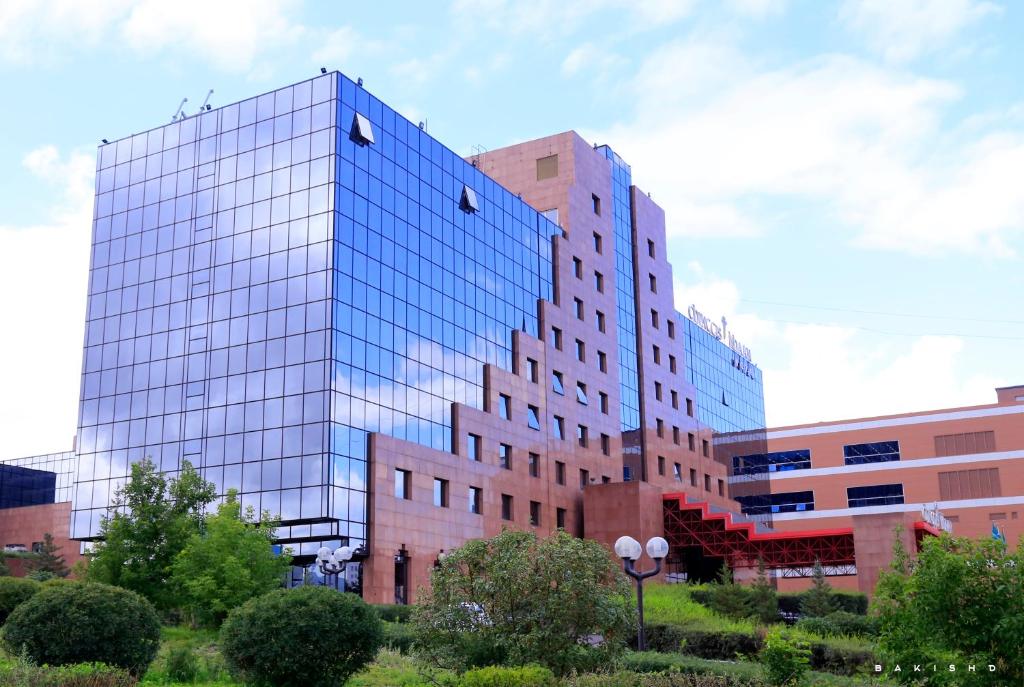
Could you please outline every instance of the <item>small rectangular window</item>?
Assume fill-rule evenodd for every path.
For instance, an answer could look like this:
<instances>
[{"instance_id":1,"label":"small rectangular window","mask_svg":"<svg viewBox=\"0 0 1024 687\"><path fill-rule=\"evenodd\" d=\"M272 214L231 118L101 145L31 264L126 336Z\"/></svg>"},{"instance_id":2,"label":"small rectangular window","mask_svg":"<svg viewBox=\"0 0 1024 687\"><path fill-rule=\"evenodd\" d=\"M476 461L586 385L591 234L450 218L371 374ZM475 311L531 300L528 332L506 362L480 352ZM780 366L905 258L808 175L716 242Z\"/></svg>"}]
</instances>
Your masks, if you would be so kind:
<instances>
[{"instance_id":1,"label":"small rectangular window","mask_svg":"<svg viewBox=\"0 0 1024 687\"><path fill-rule=\"evenodd\" d=\"M658 438L664 438L664 420L660 419L656 419L656 433Z\"/></svg>"},{"instance_id":2,"label":"small rectangular window","mask_svg":"<svg viewBox=\"0 0 1024 687\"><path fill-rule=\"evenodd\" d=\"M600 409L603 414L609 414L609 398L607 394L603 392L599 392Z\"/></svg>"},{"instance_id":3,"label":"small rectangular window","mask_svg":"<svg viewBox=\"0 0 1024 687\"><path fill-rule=\"evenodd\" d=\"M702 442L702 453L704 457L709 457L710 453L709 449L710 445L708 440L704 439Z\"/></svg>"},{"instance_id":4,"label":"small rectangular window","mask_svg":"<svg viewBox=\"0 0 1024 687\"><path fill-rule=\"evenodd\" d=\"M669 354L669 362L670 372L675 373L677 372L676 356Z\"/></svg>"},{"instance_id":5,"label":"small rectangular window","mask_svg":"<svg viewBox=\"0 0 1024 687\"><path fill-rule=\"evenodd\" d=\"M595 272L594 275L595 289L600 293L604 293L604 282L602 273L598 272Z\"/></svg>"},{"instance_id":6,"label":"small rectangular window","mask_svg":"<svg viewBox=\"0 0 1024 687\"><path fill-rule=\"evenodd\" d=\"M551 327L551 345L557 350L562 350L562 331L556 327Z\"/></svg>"},{"instance_id":7,"label":"small rectangular window","mask_svg":"<svg viewBox=\"0 0 1024 687\"><path fill-rule=\"evenodd\" d=\"M657 345L652 345L652 351L653 357L655 364L661 364L661 348Z\"/></svg>"},{"instance_id":8,"label":"small rectangular window","mask_svg":"<svg viewBox=\"0 0 1024 687\"><path fill-rule=\"evenodd\" d=\"M509 445L504 443L499 445L499 466L504 469L508 470L512 470L512 447Z\"/></svg>"},{"instance_id":9,"label":"small rectangular window","mask_svg":"<svg viewBox=\"0 0 1024 687\"><path fill-rule=\"evenodd\" d=\"M558 154L548 156L536 159L536 180L538 181L558 177Z\"/></svg>"},{"instance_id":10,"label":"small rectangular window","mask_svg":"<svg viewBox=\"0 0 1024 687\"><path fill-rule=\"evenodd\" d=\"M580 447L586 448L588 445L588 428L583 425L577 425L577 440Z\"/></svg>"},{"instance_id":11,"label":"small rectangular window","mask_svg":"<svg viewBox=\"0 0 1024 687\"><path fill-rule=\"evenodd\" d=\"M552 373L552 388L554 392L560 395L564 395L564 378L563 373L553 370Z\"/></svg>"},{"instance_id":12,"label":"small rectangular window","mask_svg":"<svg viewBox=\"0 0 1024 687\"><path fill-rule=\"evenodd\" d=\"M597 254L602 254L602 237L599 233L595 232L593 234L593 241L594 249Z\"/></svg>"},{"instance_id":13,"label":"small rectangular window","mask_svg":"<svg viewBox=\"0 0 1024 687\"><path fill-rule=\"evenodd\" d=\"M589 471L585 469L580 469L579 473L580 481L580 488L585 488L590 482L590 478Z\"/></svg>"},{"instance_id":14,"label":"small rectangular window","mask_svg":"<svg viewBox=\"0 0 1024 687\"><path fill-rule=\"evenodd\" d=\"M584 405L588 405L588 401L586 384L582 382L577 382L576 389L576 395L578 403Z\"/></svg>"},{"instance_id":15,"label":"small rectangular window","mask_svg":"<svg viewBox=\"0 0 1024 687\"><path fill-rule=\"evenodd\" d=\"M853 508L886 505L904 504L904 488L902 483L889 484L857 487L847 487L848 501L848 507Z\"/></svg>"},{"instance_id":16,"label":"small rectangular window","mask_svg":"<svg viewBox=\"0 0 1024 687\"><path fill-rule=\"evenodd\" d=\"M604 333L606 330L606 324L605 317L604 313L600 311L596 311L596 319L597 327L598 331Z\"/></svg>"},{"instance_id":17,"label":"small rectangular window","mask_svg":"<svg viewBox=\"0 0 1024 687\"><path fill-rule=\"evenodd\" d=\"M598 351L598 356L599 370L603 373L607 373L607 358L606 353L602 351Z\"/></svg>"},{"instance_id":18,"label":"small rectangular window","mask_svg":"<svg viewBox=\"0 0 1024 687\"><path fill-rule=\"evenodd\" d=\"M577 359L581 362L585 362L586 358L585 353L585 344L582 340L578 339L576 341L576 355Z\"/></svg>"},{"instance_id":19,"label":"small rectangular window","mask_svg":"<svg viewBox=\"0 0 1024 687\"><path fill-rule=\"evenodd\" d=\"M471 460L476 461L480 461L482 457L482 440L480 436L471 433L467 435L467 457Z\"/></svg>"},{"instance_id":20,"label":"small rectangular window","mask_svg":"<svg viewBox=\"0 0 1024 687\"><path fill-rule=\"evenodd\" d=\"M481 514L482 510L482 489L471 485L468 489L468 511L473 514Z\"/></svg>"},{"instance_id":21,"label":"small rectangular window","mask_svg":"<svg viewBox=\"0 0 1024 687\"><path fill-rule=\"evenodd\" d=\"M673 464L673 474L675 482L682 482L682 469L680 463L677 462Z\"/></svg>"},{"instance_id":22,"label":"small rectangular window","mask_svg":"<svg viewBox=\"0 0 1024 687\"><path fill-rule=\"evenodd\" d=\"M686 402L686 410L687 416L692 417L694 413L693 404L693 400L687 397Z\"/></svg>"},{"instance_id":23,"label":"small rectangular window","mask_svg":"<svg viewBox=\"0 0 1024 687\"><path fill-rule=\"evenodd\" d=\"M540 467L540 454L531 451L529 454L529 464L528 464L530 476L535 478L539 477Z\"/></svg>"},{"instance_id":24,"label":"small rectangular window","mask_svg":"<svg viewBox=\"0 0 1024 687\"><path fill-rule=\"evenodd\" d=\"M449 505L449 484L448 480L438 478L434 478L433 484L434 490L433 492L434 506L447 508Z\"/></svg>"},{"instance_id":25,"label":"small rectangular window","mask_svg":"<svg viewBox=\"0 0 1024 687\"><path fill-rule=\"evenodd\" d=\"M395 499L411 500L411 472L406 470L396 468L394 472L395 484Z\"/></svg>"},{"instance_id":26,"label":"small rectangular window","mask_svg":"<svg viewBox=\"0 0 1024 687\"><path fill-rule=\"evenodd\" d=\"M719 496L724 496L724 481L721 479L717 479L717 492Z\"/></svg>"},{"instance_id":27,"label":"small rectangular window","mask_svg":"<svg viewBox=\"0 0 1024 687\"><path fill-rule=\"evenodd\" d=\"M671 404L674 409L679 409L678 396L678 392L675 390L671 390L670 394L671 396Z\"/></svg>"},{"instance_id":28,"label":"small rectangular window","mask_svg":"<svg viewBox=\"0 0 1024 687\"><path fill-rule=\"evenodd\" d=\"M499 394L499 415L503 420L511 420L511 397L504 394Z\"/></svg>"},{"instance_id":29,"label":"small rectangular window","mask_svg":"<svg viewBox=\"0 0 1024 687\"><path fill-rule=\"evenodd\" d=\"M655 244L653 240L649 239L647 240L648 252L650 258L655 258Z\"/></svg>"},{"instance_id":30,"label":"small rectangular window","mask_svg":"<svg viewBox=\"0 0 1024 687\"><path fill-rule=\"evenodd\" d=\"M539 414L539 410L538 406L528 405L528 425L531 429L540 430Z\"/></svg>"},{"instance_id":31,"label":"small rectangular window","mask_svg":"<svg viewBox=\"0 0 1024 687\"><path fill-rule=\"evenodd\" d=\"M675 445L681 445L680 434L680 430L678 426L673 426L673 441Z\"/></svg>"},{"instance_id":32,"label":"small rectangular window","mask_svg":"<svg viewBox=\"0 0 1024 687\"><path fill-rule=\"evenodd\" d=\"M609 456L611 451L610 446L610 435L602 433L601 436L601 450L604 455Z\"/></svg>"},{"instance_id":33,"label":"small rectangular window","mask_svg":"<svg viewBox=\"0 0 1024 687\"><path fill-rule=\"evenodd\" d=\"M667 327L668 335L670 339L675 339L675 323L670 319L667 323Z\"/></svg>"},{"instance_id":34,"label":"small rectangular window","mask_svg":"<svg viewBox=\"0 0 1024 687\"><path fill-rule=\"evenodd\" d=\"M566 515L566 509L562 508L556 508L556 527L559 529L565 529Z\"/></svg>"},{"instance_id":35,"label":"small rectangular window","mask_svg":"<svg viewBox=\"0 0 1024 687\"><path fill-rule=\"evenodd\" d=\"M529 381L533 383L538 383L539 379L539 362L531 358L527 359Z\"/></svg>"},{"instance_id":36,"label":"small rectangular window","mask_svg":"<svg viewBox=\"0 0 1024 687\"><path fill-rule=\"evenodd\" d=\"M565 439L565 419L557 415L553 416L552 429L555 438L561 440Z\"/></svg>"},{"instance_id":37,"label":"small rectangular window","mask_svg":"<svg viewBox=\"0 0 1024 687\"><path fill-rule=\"evenodd\" d=\"M697 485L697 473L695 469L691 468L689 470L689 477L691 486L696 487Z\"/></svg>"},{"instance_id":38,"label":"small rectangular window","mask_svg":"<svg viewBox=\"0 0 1024 687\"><path fill-rule=\"evenodd\" d=\"M711 490L711 486L710 477L706 472L704 475L704 488L706 492L710 492Z\"/></svg>"},{"instance_id":39,"label":"small rectangular window","mask_svg":"<svg viewBox=\"0 0 1024 687\"><path fill-rule=\"evenodd\" d=\"M592 201L594 214L601 216L601 200L596 194L592 194Z\"/></svg>"},{"instance_id":40,"label":"small rectangular window","mask_svg":"<svg viewBox=\"0 0 1024 687\"><path fill-rule=\"evenodd\" d=\"M651 293L657 293L657 280L655 275L649 273L649 285Z\"/></svg>"},{"instance_id":41,"label":"small rectangular window","mask_svg":"<svg viewBox=\"0 0 1024 687\"><path fill-rule=\"evenodd\" d=\"M651 315L651 323L654 328L657 329L659 328L660 319L659 318L659 314L656 309L651 309L650 313Z\"/></svg>"},{"instance_id":42,"label":"small rectangular window","mask_svg":"<svg viewBox=\"0 0 1024 687\"><path fill-rule=\"evenodd\" d=\"M530 501L530 525L535 527L540 525L541 513L541 504L536 501Z\"/></svg>"},{"instance_id":43,"label":"small rectangular window","mask_svg":"<svg viewBox=\"0 0 1024 687\"><path fill-rule=\"evenodd\" d=\"M696 450L696 442L695 444L696 438L693 433L688 433L688 448L691 452Z\"/></svg>"},{"instance_id":44,"label":"small rectangular window","mask_svg":"<svg viewBox=\"0 0 1024 687\"><path fill-rule=\"evenodd\" d=\"M604 484L608 484L612 481L610 477L606 475L602 475L601 480L603 485ZM627 479L623 481L630 481Z\"/></svg>"},{"instance_id":45,"label":"small rectangular window","mask_svg":"<svg viewBox=\"0 0 1024 687\"><path fill-rule=\"evenodd\" d=\"M655 384L655 397L657 401L662 401L662 387L661 383L656 381Z\"/></svg>"},{"instance_id":46,"label":"small rectangular window","mask_svg":"<svg viewBox=\"0 0 1024 687\"><path fill-rule=\"evenodd\" d=\"M513 521L514 517L513 504L513 496L506 494L501 494L501 501L502 519L508 521Z\"/></svg>"},{"instance_id":47,"label":"small rectangular window","mask_svg":"<svg viewBox=\"0 0 1024 687\"><path fill-rule=\"evenodd\" d=\"M585 309L583 301L578 298L574 298L574 311L575 317L579 320L583 321L585 318Z\"/></svg>"},{"instance_id":48,"label":"small rectangular window","mask_svg":"<svg viewBox=\"0 0 1024 687\"><path fill-rule=\"evenodd\" d=\"M583 267L582 260L577 257L573 257L573 266L574 274L577 279L582 279Z\"/></svg>"},{"instance_id":49,"label":"small rectangular window","mask_svg":"<svg viewBox=\"0 0 1024 687\"><path fill-rule=\"evenodd\" d=\"M560 485L565 485L565 463L561 461L556 461L555 464L556 479L556 483Z\"/></svg>"},{"instance_id":50,"label":"small rectangular window","mask_svg":"<svg viewBox=\"0 0 1024 687\"><path fill-rule=\"evenodd\" d=\"M666 460L664 456L657 456L657 469L659 475L664 476L665 474L665 470Z\"/></svg>"}]
</instances>

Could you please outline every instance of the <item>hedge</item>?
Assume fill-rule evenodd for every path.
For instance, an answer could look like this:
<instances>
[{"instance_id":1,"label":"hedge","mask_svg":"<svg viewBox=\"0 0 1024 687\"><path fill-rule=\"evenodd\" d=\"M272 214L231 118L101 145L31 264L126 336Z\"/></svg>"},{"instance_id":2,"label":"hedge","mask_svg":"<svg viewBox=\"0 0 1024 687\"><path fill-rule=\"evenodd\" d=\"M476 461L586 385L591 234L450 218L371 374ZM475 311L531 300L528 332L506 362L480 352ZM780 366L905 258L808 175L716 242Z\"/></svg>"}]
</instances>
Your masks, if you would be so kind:
<instances>
[{"instance_id":1,"label":"hedge","mask_svg":"<svg viewBox=\"0 0 1024 687\"><path fill-rule=\"evenodd\" d=\"M396 623L406 623L410 621L412 612L414 607L410 605L388 604L373 604L372 606L377 612L382 621Z\"/></svg>"},{"instance_id":2,"label":"hedge","mask_svg":"<svg viewBox=\"0 0 1024 687\"><path fill-rule=\"evenodd\" d=\"M710 676L727 676L731 682L708 682L677 683L681 685L730 685L752 687L764 685L761 665L751 662L738 662L703 659L679 654L662 654L648 651L627 653L618 664L622 670L645 674L658 673L701 676L706 679ZM858 678L821 672L809 674L807 682L815 687L846 687L869 684ZM569 681L569 687L619 687L614 681L605 682L579 679L575 682ZM644 682L635 683L623 682L629 687L661 687L661 683ZM665 683L665 687L674 687L675 683Z\"/></svg>"},{"instance_id":3,"label":"hedge","mask_svg":"<svg viewBox=\"0 0 1024 687\"><path fill-rule=\"evenodd\" d=\"M867 596L863 593L832 589L830 595L835 609L862 616L867 614L868 604ZM799 616L802 599L806 591L799 592L781 592L777 594L779 612L791 616ZM690 597L696 602L707 607L711 606L712 591L706 587L690 590ZM745 593L750 594L750 588L741 586Z\"/></svg>"}]
</instances>

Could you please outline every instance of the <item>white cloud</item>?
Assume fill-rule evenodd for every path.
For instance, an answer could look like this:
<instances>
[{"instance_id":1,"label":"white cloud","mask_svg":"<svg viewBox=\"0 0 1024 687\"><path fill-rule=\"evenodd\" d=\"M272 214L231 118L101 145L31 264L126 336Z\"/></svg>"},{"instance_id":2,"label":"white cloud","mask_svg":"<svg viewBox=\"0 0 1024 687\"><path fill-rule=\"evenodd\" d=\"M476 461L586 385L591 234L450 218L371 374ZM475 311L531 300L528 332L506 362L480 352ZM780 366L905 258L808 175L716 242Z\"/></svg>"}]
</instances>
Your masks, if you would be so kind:
<instances>
[{"instance_id":1,"label":"white cloud","mask_svg":"<svg viewBox=\"0 0 1024 687\"><path fill-rule=\"evenodd\" d=\"M761 18L772 15L782 14L785 10L788 4L788 0L729 0L728 4L736 13L747 16L757 18Z\"/></svg>"},{"instance_id":2,"label":"white cloud","mask_svg":"<svg viewBox=\"0 0 1024 687\"><path fill-rule=\"evenodd\" d=\"M767 421L770 427L994 402L994 387L1006 384L1006 380L967 371L963 364L968 357L962 337L924 335L891 338L849 326L826 324L793 324L766 320L742 307L741 292L734 282L706 272L699 263L691 263L675 286L675 302L679 305L694 303L701 312L714 320L725 315L731 331L752 350L754 359L763 372Z\"/></svg>"},{"instance_id":3,"label":"white cloud","mask_svg":"<svg viewBox=\"0 0 1024 687\"><path fill-rule=\"evenodd\" d=\"M693 0L455 0L450 8L453 14L462 25L483 25L490 29L516 34L530 33L536 36L569 35L576 31L584 21L599 13L613 11L624 13L627 18L622 23L623 28L630 31L638 31L667 26L690 15L695 4Z\"/></svg>"},{"instance_id":4,"label":"white cloud","mask_svg":"<svg viewBox=\"0 0 1024 687\"><path fill-rule=\"evenodd\" d=\"M779 68L766 68L751 61L730 45L729 36L694 36L663 47L646 58L635 79L638 104L633 118L604 132L585 132L588 139L608 142L633 165L635 182L649 191L666 210L669 234L696 236L747 235L770 228L771 217L762 209L772 201L786 200L790 207L813 206L826 230L851 230L863 244L918 254L948 253L953 251L1011 253L1015 239L1024 231L1024 186L1016 183L1012 171L1024 158L1024 126L1003 116L984 129L943 129L943 120L962 95L959 87L948 81L923 77L842 55L826 55ZM748 208L761 208L756 217Z\"/></svg>"},{"instance_id":5,"label":"white cloud","mask_svg":"<svg viewBox=\"0 0 1024 687\"><path fill-rule=\"evenodd\" d=\"M77 51L104 44L127 45L136 55L149 56L176 49L177 55L198 56L225 70L242 72L252 68L260 54L271 48L295 41L305 30L287 18L294 0L176 0L172 2L161 0L52 0L48 2L13 0L0 4L0 58L17 63L30 63L67 59Z\"/></svg>"},{"instance_id":6,"label":"white cloud","mask_svg":"<svg viewBox=\"0 0 1024 687\"><path fill-rule=\"evenodd\" d=\"M864 36L873 49L892 61L906 61L947 46L956 35L986 17L1001 13L1001 8L992 2L973 0L943 0L939 3L932 0L847 0L840 11L840 20L854 31Z\"/></svg>"},{"instance_id":7,"label":"white cloud","mask_svg":"<svg viewBox=\"0 0 1024 687\"><path fill-rule=\"evenodd\" d=\"M566 56L561 65L561 72L563 76L572 77L582 73L598 78L606 77L612 71L628 64L627 60L620 55L604 47L599 46L593 43L587 42L575 48Z\"/></svg>"},{"instance_id":8,"label":"white cloud","mask_svg":"<svg viewBox=\"0 0 1024 687\"><path fill-rule=\"evenodd\" d=\"M55 199L47 223L33 226L0 226L0 292L7 294L0 301L0 321L4 321L6 336L0 338L0 376L4 381L5 394L0 395L0 436L5 437L0 456L9 457L70 449L76 428L90 238L94 165L93 155L76 152L62 157L54 147L46 146L30 152L23 161L25 168L40 181L36 197ZM39 207L39 214L44 217L48 209Z\"/></svg>"}]
</instances>

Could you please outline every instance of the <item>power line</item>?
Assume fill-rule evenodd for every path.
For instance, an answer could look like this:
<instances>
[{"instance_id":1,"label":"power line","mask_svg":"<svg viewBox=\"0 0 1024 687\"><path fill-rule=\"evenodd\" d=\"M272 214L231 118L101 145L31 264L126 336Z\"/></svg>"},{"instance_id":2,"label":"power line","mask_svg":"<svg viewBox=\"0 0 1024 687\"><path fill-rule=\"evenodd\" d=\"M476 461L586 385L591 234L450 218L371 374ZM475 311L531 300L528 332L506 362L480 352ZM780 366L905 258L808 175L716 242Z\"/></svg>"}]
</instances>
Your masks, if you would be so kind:
<instances>
[{"instance_id":1,"label":"power line","mask_svg":"<svg viewBox=\"0 0 1024 687\"><path fill-rule=\"evenodd\" d=\"M1010 320L975 318L970 317L952 316L926 315L910 313L899 313L880 311L822 306L805 305L753 299L741 298L742 302L814 310L818 310L899 317L923 319L927 319L1004 324L1024 325L1024 320Z\"/></svg>"}]
</instances>

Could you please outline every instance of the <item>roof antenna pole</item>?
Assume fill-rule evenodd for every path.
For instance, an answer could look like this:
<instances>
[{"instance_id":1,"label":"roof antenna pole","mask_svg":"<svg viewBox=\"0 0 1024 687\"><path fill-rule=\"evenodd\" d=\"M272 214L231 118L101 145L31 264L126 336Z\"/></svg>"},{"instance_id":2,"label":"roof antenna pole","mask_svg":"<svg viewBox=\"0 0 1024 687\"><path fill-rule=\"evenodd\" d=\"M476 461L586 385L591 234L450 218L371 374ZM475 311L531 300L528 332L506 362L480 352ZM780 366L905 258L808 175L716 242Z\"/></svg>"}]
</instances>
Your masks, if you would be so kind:
<instances>
[{"instance_id":1,"label":"roof antenna pole","mask_svg":"<svg viewBox=\"0 0 1024 687\"><path fill-rule=\"evenodd\" d=\"M206 98L200 108L200 112L201 112L210 108L207 104L211 96L214 92L214 90L210 89L207 94Z\"/></svg>"},{"instance_id":2,"label":"roof antenna pole","mask_svg":"<svg viewBox=\"0 0 1024 687\"><path fill-rule=\"evenodd\" d=\"M187 97L181 101L176 112L172 117L172 122L176 122L181 114L183 119L184 117L183 112L182 112L184 104L188 101Z\"/></svg>"}]
</instances>

